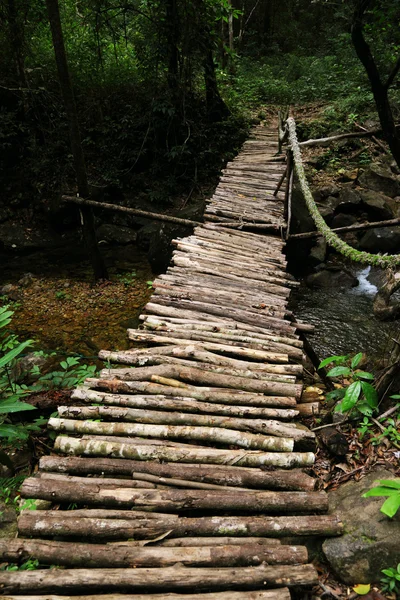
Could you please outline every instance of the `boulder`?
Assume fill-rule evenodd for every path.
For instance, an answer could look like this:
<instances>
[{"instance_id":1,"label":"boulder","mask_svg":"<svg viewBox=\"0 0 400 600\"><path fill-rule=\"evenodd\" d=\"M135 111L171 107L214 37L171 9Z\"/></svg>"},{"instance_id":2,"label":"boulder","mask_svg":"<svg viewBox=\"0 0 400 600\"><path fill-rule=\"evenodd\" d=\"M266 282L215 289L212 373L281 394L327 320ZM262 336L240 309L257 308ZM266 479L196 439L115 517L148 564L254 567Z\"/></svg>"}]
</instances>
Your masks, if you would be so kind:
<instances>
[{"instance_id":1,"label":"boulder","mask_svg":"<svg viewBox=\"0 0 400 600\"><path fill-rule=\"evenodd\" d=\"M400 195L400 177L392 172L389 168L385 167L378 163L372 163L364 172L359 179L360 184L364 187L380 192L392 198Z\"/></svg>"},{"instance_id":2,"label":"boulder","mask_svg":"<svg viewBox=\"0 0 400 600\"><path fill-rule=\"evenodd\" d=\"M345 212L348 210L354 210L356 206L360 204L361 200L361 197L358 190L354 189L352 185L344 185L340 190L339 196L336 198L335 207L337 212L339 208L341 212Z\"/></svg>"},{"instance_id":3,"label":"boulder","mask_svg":"<svg viewBox=\"0 0 400 600\"><path fill-rule=\"evenodd\" d=\"M356 223L357 219L354 215L342 213L339 213L333 218L331 226L333 228L337 228L350 226Z\"/></svg>"},{"instance_id":4,"label":"boulder","mask_svg":"<svg viewBox=\"0 0 400 600\"><path fill-rule=\"evenodd\" d=\"M22 278L18 281L18 285L21 287L27 288L31 286L33 284L34 280L34 276L33 274L28 272L29 273L24 274Z\"/></svg>"},{"instance_id":5,"label":"boulder","mask_svg":"<svg viewBox=\"0 0 400 600\"><path fill-rule=\"evenodd\" d=\"M60 245L60 237L53 232L50 228L43 228L40 230L36 230L30 227L26 227L23 223L10 222L0 223L0 246L17 251L30 251L34 249L43 249Z\"/></svg>"},{"instance_id":6,"label":"boulder","mask_svg":"<svg viewBox=\"0 0 400 600\"><path fill-rule=\"evenodd\" d=\"M387 196L383 193L372 190L361 189L360 192L362 203L369 215L371 217L376 220L388 220L393 218L397 212L397 202L392 198Z\"/></svg>"},{"instance_id":7,"label":"boulder","mask_svg":"<svg viewBox=\"0 0 400 600\"><path fill-rule=\"evenodd\" d=\"M337 197L339 195L340 189L336 184L329 184L317 189L313 191L313 195L316 202L322 201L323 200L331 196L333 197Z\"/></svg>"},{"instance_id":8,"label":"boulder","mask_svg":"<svg viewBox=\"0 0 400 600\"><path fill-rule=\"evenodd\" d=\"M312 248L310 252L309 259L312 264L316 265L324 262L326 257L327 251L327 243L321 235L317 240L315 244Z\"/></svg>"},{"instance_id":9,"label":"boulder","mask_svg":"<svg viewBox=\"0 0 400 600\"><path fill-rule=\"evenodd\" d=\"M331 268L329 269L323 269L308 276L305 281L309 287L322 288L351 288L358 285L358 280L349 272L340 268L335 269Z\"/></svg>"},{"instance_id":10,"label":"boulder","mask_svg":"<svg viewBox=\"0 0 400 600\"><path fill-rule=\"evenodd\" d=\"M132 229L116 225L108 224L103 224L97 229L96 233L98 241L104 241L110 244L122 245L126 245L131 244L136 242L137 236L136 232Z\"/></svg>"},{"instance_id":11,"label":"boulder","mask_svg":"<svg viewBox=\"0 0 400 600\"><path fill-rule=\"evenodd\" d=\"M315 231L316 227L306 205L303 194L298 186L294 184L292 198L291 232L292 233L298 233Z\"/></svg>"},{"instance_id":12,"label":"boulder","mask_svg":"<svg viewBox=\"0 0 400 600\"><path fill-rule=\"evenodd\" d=\"M373 253L398 253L400 250L400 227L395 227L389 228L380 228L367 230L360 240L359 247L363 250Z\"/></svg>"},{"instance_id":13,"label":"boulder","mask_svg":"<svg viewBox=\"0 0 400 600\"><path fill-rule=\"evenodd\" d=\"M362 494L371 488L378 479L394 479L394 473L382 469L371 473L358 482L350 482L329 493L330 511L338 515L343 520L345 533L341 537L327 539L323 544L323 552L330 565L340 579L347 584L370 583L380 581L382 569L396 566L399 561L400 553L400 517L399 512L392 520L379 511L384 499L379 497L362 498Z\"/></svg>"}]
</instances>

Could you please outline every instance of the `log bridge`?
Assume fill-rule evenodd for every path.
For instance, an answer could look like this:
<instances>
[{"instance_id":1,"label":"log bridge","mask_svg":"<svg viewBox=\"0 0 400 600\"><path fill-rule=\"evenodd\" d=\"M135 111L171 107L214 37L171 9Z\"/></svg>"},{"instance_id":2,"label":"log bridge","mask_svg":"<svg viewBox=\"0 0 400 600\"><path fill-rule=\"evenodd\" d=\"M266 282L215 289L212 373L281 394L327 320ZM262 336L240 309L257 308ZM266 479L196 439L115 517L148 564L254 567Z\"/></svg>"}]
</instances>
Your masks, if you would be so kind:
<instances>
[{"instance_id":1,"label":"log bridge","mask_svg":"<svg viewBox=\"0 0 400 600\"><path fill-rule=\"evenodd\" d=\"M128 351L101 351L100 356L108 366L73 392L74 406L59 406L57 417L49 420L48 427L57 434L54 454L41 458L38 471L24 482L20 491L22 499L34 499L36 510L21 510L17 539L0 540L1 562L19 563L31 559L39 561L37 570L0 571L0 593L9 600L162 600L285 600L317 582L317 570L309 561L307 548L295 540L307 536L333 536L341 534L342 525L336 516L328 513L327 493L315 490L315 480L308 472L314 463L315 435L295 419L318 411L318 403L302 401L303 346L298 330L305 327L293 321L286 305L294 280L286 271L283 234L289 214L291 183L284 155L276 155L280 145L274 126L256 126L237 157L228 164L205 211L204 220L189 237L176 240L172 266L153 283L154 294L145 308L140 329L127 331L134 347Z\"/></svg>"}]
</instances>

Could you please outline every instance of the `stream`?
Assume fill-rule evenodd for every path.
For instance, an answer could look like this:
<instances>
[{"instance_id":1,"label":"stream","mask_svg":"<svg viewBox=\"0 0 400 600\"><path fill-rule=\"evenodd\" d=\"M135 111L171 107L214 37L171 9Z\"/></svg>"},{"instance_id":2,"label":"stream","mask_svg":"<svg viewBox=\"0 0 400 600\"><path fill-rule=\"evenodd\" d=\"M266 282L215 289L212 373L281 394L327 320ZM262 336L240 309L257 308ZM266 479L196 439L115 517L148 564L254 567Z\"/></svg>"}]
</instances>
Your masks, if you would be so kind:
<instances>
[{"instance_id":1,"label":"stream","mask_svg":"<svg viewBox=\"0 0 400 600\"><path fill-rule=\"evenodd\" d=\"M303 283L291 296L290 307L298 319L316 326L315 334L309 336L309 340L321 359L336 354L355 354L360 351L367 353L370 359L374 361L387 357L392 343L392 338L399 339L400 331L400 325L399 321L383 322L376 319L373 314L373 300L378 288L373 282L379 278L379 270L371 272L371 267L363 268L353 267L352 271L359 281L359 285L349 289L323 289L309 288Z\"/></svg>"}]
</instances>

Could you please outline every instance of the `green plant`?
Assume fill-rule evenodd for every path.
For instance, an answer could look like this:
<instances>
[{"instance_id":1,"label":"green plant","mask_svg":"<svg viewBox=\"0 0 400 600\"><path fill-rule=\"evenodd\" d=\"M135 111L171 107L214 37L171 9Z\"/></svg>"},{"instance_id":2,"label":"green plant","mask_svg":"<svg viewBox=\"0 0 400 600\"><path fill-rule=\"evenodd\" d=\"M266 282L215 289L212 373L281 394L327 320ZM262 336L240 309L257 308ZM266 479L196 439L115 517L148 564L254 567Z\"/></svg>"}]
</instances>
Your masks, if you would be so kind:
<instances>
[{"instance_id":1,"label":"green plant","mask_svg":"<svg viewBox=\"0 0 400 600\"><path fill-rule=\"evenodd\" d=\"M39 566L39 561L36 559L28 559L28 560L21 564L22 565L17 565L13 563L0 566L0 570L9 571L17 571L36 570Z\"/></svg>"},{"instance_id":2,"label":"green plant","mask_svg":"<svg viewBox=\"0 0 400 600\"><path fill-rule=\"evenodd\" d=\"M383 569L382 573L386 576L381 578L381 581L383 585L382 592L393 592L396 594L400 594L400 563L398 563L396 568Z\"/></svg>"},{"instance_id":3,"label":"green plant","mask_svg":"<svg viewBox=\"0 0 400 600\"><path fill-rule=\"evenodd\" d=\"M12 373L12 368L22 351L33 343L31 339L24 342L19 342L16 336L8 333L6 329L10 322L14 311L8 310L8 306L4 306L0 308L0 329L4 330L0 336L0 436L12 441L26 439L29 435L26 426L21 424L13 424L10 420L10 415L17 412L32 410L36 408L20 399L30 392L27 386L18 384L15 380ZM10 466L8 461L4 452L1 452L0 459Z\"/></svg>"},{"instance_id":4,"label":"green plant","mask_svg":"<svg viewBox=\"0 0 400 600\"><path fill-rule=\"evenodd\" d=\"M153 285L153 281L149 281L151 280L147 281L146 282L146 283L148 287L148 289L152 289Z\"/></svg>"},{"instance_id":5,"label":"green plant","mask_svg":"<svg viewBox=\"0 0 400 600\"><path fill-rule=\"evenodd\" d=\"M362 421L359 425L357 429L360 435L360 439L362 439L366 433L372 434L373 423L370 421L369 417L365 416L364 417Z\"/></svg>"},{"instance_id":6,"label":"green plant","mask_svg":"<svg viewBox=\"0 0 400 600\"><path fill-rule=\"evenodd\" d=\"M137 272L133 271L131 273L127 273L124 275L117 275L117 279L122 283L123 283L125 287L129 287L135 281L136 277L136 273Z\"/></svg>"},{"instance_id":7,"label":"green plant","mask_svg":"<svg viewBox=\"0 0 400 600\"><path fill-rule=\"evenodd\" d=\"M335 412L347 413L351 416L357 415L357 413L370 417L376 409L378 404L378 397L375 388L367 380L372 381L375 375L357 368L363 357L363 353L359 353L352 357L348 356L331 356L322 361L319 366L320 369L332 363L337 365L327 372L327 377L338 378L342 380L343 387L334 390L326 395L327 399L340 399L335 408Z\"/></svg>"},{"instance_id":8,"label":"green plant","mask_svg":"<svg viewBox=\"0 0 400 600\"><path fill-rule=\"evenodd\" d=\"M35 386L36 391L44 388L47 389L67 389L75 387L83 382L88 377L93 377L96 372L96 365L89 366L84 364L80 366L80 358L74 357L69 357L60 363L61 370L51 372L39 378Z\"/></svg>"},{"instance_id":9,"label":"green plant","mask_svg":"<svg viewBox=\"0 0 400 600\"><path fill-rule=\"evenodd\" d=\"M381 430L381 433L371 438L371 442L374 446L378 444L385 438L391 442L398 447L400 442L400 433L396 421L392 418L387 418L384 423L384 429Z\"/></svg>"},{"instance_id":10,"label":"green plant","mask_svg":"<svg viewBox=\"0 0 400 600\"><path fill-rule=\"evenodd\" d=\"M375 483L379 484L363 494L364 498L377 496L378 497L387 497L380 509L381 512L391 518L395 515L400 506L400 479L384 480L380 480Z\"/></svg>"}]
</instances>

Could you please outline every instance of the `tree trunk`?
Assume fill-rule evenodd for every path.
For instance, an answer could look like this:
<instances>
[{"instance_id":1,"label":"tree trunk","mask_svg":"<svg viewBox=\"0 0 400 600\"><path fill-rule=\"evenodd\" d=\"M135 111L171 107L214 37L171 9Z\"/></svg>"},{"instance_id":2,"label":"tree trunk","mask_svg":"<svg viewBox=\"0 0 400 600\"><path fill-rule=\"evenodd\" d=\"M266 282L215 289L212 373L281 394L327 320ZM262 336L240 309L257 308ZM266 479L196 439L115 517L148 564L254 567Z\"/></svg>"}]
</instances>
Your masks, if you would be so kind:
<instances>
[{"instance_id":1,"label":"tree trunk","mask_svg":"<svg viewBox=\"0 0 400 600\"><path fill-rule=\"evenodd\" d=\"M54 447L56 451L71 455L97 456L121 458L126 458L145 461L150 460L159 460L171 462L221 464L231 464L249 467L271 466L285 468L313 466L315 458L313 452L267 452L219 449L200 447L183 449L165 446L151 445L133 445L121 443L108 443L103 441L85 440L63 436L58 436Z\"/></svg>"},{"instance_id":2,"label":"tree trunk","mask_svg":"<svg viewBox=\"0 0 400 600\"><path fill-rule=\"evenodd\" d=\"M364 67L370 82L384 136L388 144L396 163L400 168L400 137L397 132L393 115L388 96L388 90L392 82L390 76L386 84L383 83L376 63L374 59L369 45L364 37L362 20L365 12L370 4L370 0L357 0L355 12L353 18L351 34L354 47L358 57Z\"/></svg>"},{"instance_id":3,"label":"tree trunk","mask_svg":"<svg viewBox=\"0 0 400 600\"><path fill-rule=\"evenodd\" d=\"M262 564L304 564L308 561L307 551L304 546L288 546L280 545L264 546L247 544L244 537L241 546L194 547L190 548L171 547L138 547L126 545L122 546L115 545L111 550L109 545L89 544L83 543L35 540L0 540L0 559L15 563L31 558L37 559L41 565L53 565L77 568L122 568L133 567L164 568L172 566L178 563L187 567L237 567L254 566Z\"/></svg>"},{"instance_id":4,"label":"tree trunk","mask_svg":"<svg viewBox=\"0 0 400 600\"><path fill-rule=\"evenodd\" d=\"M131 592L152 590L156 591L205 590L249 589L281 586L286 585L312 585L318 582L317 572L312 565L287 566L275 565L253 567L212 569L212 568L189 568L177 566L160 569L77 569L6 572L0 572L0 587L3 593L20 592L24 594L35 592L47 593L58 592L76 594L83 592L107 593L116 591Z\"/></svg>"},{"instance_id":5,"label":"tree trunk","mask_svg":"<svg viewBox=\"0 0 400 600\"><path fill-rule=\"evenodd\" d=\"M292 438L268 436L260 434L245 433L230 429L203 426L165 425L122 422L101 422L81 421L69 419L50 418L48 424L49 429L71 433L87 433L91 434L120 435L126 436L133 435L146 438L177 439L192 440L230 445L248 449L254 449L283 452L289 452L293 450L294 443ZM125 412L130 409L121 409Z\"/></svg>"},{"instance_id":6,"label":"tree trunk","mask_svg":"<svg viewBox=\"0 0 400 600\"><path fill-rule=\"evenodd\" d=\"M218 88L215 69L214 59L212 50L210 46L205 49L204 66L204 77L206 93L206 103L208 115L210 121L217 122L222 120L230 115L230 111L221 97Z\"/></svg>"},{"instance_id":7,"label":"tree trunk","mask_svg":"<svg viewBox=\"0 0 400 600\"><path fill-rule=\"evenodd\" d=\"M117 516L111 516L109 510L104 510L106 517L89 516L89 512L98 513L86 509L84 517L77 516L77 511L38 511L26 510L21 513L18 523L19 535L26 537L37 536L39 530L44 538L54 536L70 539L83 538L98 541L145 540L149 541L162 536L172 538L190 536L243 537L247 536L284 538L294 536L335 536L343 534L343 525L336 515L309 515L276 517L268 516L217 516L192 518L182 517L176 518L176 515L160 515L155 519L153 514L149 512L147 518L137 518L132 511L121 510Z\"/></svg>"},{"instance_id":8,"label":"tree trunk","mask_svg":"<svg viewBox=\"0 0 400 600\"><path fill-rule=\"evenodd\" d=\"M315 480L298 469L286 471L278 470L264 471L260 469L225 465L207 464L162 463L153 461L141 461L105 458L91 458L44 456L40 460L39 467L41 471L73 474L78 475L91 475L95 474L107 476L132 476L133 472L147 473L163 477L182 477L191 481L203 482L221 485L235 486L248 488L265 489L312 491L315 486Z\"/></svg>"},{"instance_id":9,"label":"tree trunk","mask_svg":"<svg viewBox=\"0 0 400 600\"><path fill-rule=\"evenodd\" d=\"M74 160L79 195L84 198L90 198L88 181L79 128L77 111L68 66L64 43L58 0L46 0L47 7L55 55L61 89L68 119L71 148ZM82 207L80 212L81 216L83 235L87 251L91 261L96 280L107 279L108 274L97 244L93 213L90 207Z\"/></svg>"}]
</instances>

